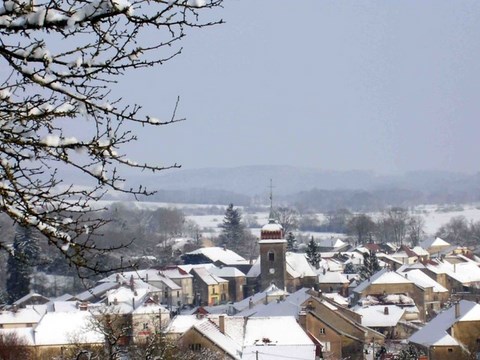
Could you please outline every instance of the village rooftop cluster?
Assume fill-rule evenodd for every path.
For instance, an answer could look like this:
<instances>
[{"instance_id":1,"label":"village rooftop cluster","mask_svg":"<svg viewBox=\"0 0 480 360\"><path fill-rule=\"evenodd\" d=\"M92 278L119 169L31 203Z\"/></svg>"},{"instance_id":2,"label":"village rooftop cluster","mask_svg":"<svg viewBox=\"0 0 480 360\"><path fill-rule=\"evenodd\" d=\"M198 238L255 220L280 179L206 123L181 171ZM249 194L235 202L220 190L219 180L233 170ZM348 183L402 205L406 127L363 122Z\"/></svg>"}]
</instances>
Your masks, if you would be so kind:
<instances>
[{"instance_id":1,"label":"village rooftop cluster","mask_svg":"<svg viewBox=\"0 0 480 360\"><path fill-rule=\"evenodd\" d=\"M41 359L49 359L64 353L70 347L88 348L105 346L106 338L101 323L106 318L120 317L122 332L114 345L120 350L134 344L145 344L152 335L159 334L167 340L175 342L179 348L195 353L207 350L222 359L384 359L396 357L407 350L417 359L470 359L478 354L480 339L480 259L466 248L454 246L439 238L428 240L413 248L388 244L366 244L352 248L345 242L334 239L321 243L321 259L318 267L311 266L305 254L288 252L282 226L272 220L262 228L259 243L260 255L253 263L224 247L202 248L183 255L185 264L163 268L116 273L101 280L93 287L79 294L68 294L55 298L48 298L34 292L3 308L0 314L0 335L14 334ZM376 257L381 269L362 281L359 274L343 272L350 262L358 268L363 265L366 255Z\"/></svg>"}]
</instances>

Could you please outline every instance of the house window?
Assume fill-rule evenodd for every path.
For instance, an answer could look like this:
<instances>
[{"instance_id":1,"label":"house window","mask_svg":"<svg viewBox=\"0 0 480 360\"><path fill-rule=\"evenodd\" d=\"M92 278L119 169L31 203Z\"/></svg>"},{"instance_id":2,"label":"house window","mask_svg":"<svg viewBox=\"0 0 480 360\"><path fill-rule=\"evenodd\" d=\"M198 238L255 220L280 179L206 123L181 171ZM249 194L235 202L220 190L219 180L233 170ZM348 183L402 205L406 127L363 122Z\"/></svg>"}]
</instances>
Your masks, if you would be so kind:
<instances>
[{"instance_id":1,"label":"house window","mask_svg":"<svg viewBox=\"0 0 480 360\"><path fill-rule=\"evenodd\" d=\"M177 291L177 298L181 297L180 296L180 291Z\"/></svg>"},{"instance_id":2,"label":"house window","mask_svg":"<svg viewBox=\"0 0 480 360\"><path fill-rule=\"evenodd\" d=\"M268 260L272 262L276 261L275 260L275 255L273 251L269 251L268 254Z\"/></svg>"},{"instance_id":3,"label":"house window","mask_svg":"<svg viewBox=\"0 0 480 360\"><path fill-rule=\"evenodd\" d=\"M197 343L193 344L191 344L189 345L189 349L193 351L200 351L202 347L201 344Z\"/></svg>"},{"instance_id":4,"label":"house window","mask_svg":"<svg viewBox=\"0 0 480 360\"><path fill-rule=\"evenodd\" d=\"M148 330L148 323L143 323L143 330Z\"/></svg>"},{"instance_id":5,"label":"house window","mask_svg":"<svg viewBox=\"0 0 480 360\"><path fill-rule=\"evenodd\" d=\"M320 328L319 332L321 336L322 335L325 335L325 328Z\"/></svg>"},{"instance_id":6,"label":"house window","mask_svg":"<svg viewBox=\"0 0 480 360\"><path fill-rule=\"evenodd\" d=\"M448 350L447 350L449 353L453 352L453 348L448 348Z\"/></svg>"}]
</instances>

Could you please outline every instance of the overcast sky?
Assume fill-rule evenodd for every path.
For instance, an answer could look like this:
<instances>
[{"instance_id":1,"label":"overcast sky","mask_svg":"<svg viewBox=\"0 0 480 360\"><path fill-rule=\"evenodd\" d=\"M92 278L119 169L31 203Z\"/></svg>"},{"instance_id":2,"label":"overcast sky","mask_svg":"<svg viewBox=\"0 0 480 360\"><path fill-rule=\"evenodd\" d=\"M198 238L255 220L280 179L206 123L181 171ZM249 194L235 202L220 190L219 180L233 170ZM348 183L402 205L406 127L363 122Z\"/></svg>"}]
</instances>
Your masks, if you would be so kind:
<instances>
[{"instance_id":1,"label":"overcast sky","mask_svg":"<svg viewBox=\"0 0 480 360\"><path fill-rule=\"evenodd\" d=\"M156 131L146 130L133 152L133 158L145 157L162 163L179 162L184 168L221 167L267 164L294 165L330 170L368 169L381 173L395 173L421 169L449 170L473 173L479 171L480 103L480 1L407 0L397 1L342 1L226 0L224 9L217 14L227 22L217 27L193 32L182 42L183 54L169 63L125 78L121 88L131 100L140 102L151 115L168 117L178 94L181 98L180 115L188 117L188 121Z\"/></svg>"}]
</instances>

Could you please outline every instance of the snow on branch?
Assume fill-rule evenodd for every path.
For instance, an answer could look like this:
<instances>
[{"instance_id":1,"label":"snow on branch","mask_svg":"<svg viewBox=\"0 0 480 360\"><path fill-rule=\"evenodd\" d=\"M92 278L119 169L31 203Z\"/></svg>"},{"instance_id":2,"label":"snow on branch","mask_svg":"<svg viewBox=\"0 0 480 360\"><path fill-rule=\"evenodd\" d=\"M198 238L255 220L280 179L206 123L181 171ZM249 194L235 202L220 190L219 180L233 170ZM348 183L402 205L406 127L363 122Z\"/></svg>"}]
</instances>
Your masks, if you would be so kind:
<instances>
[{"instance_id":1,"label":"snow on branch","mask_svg":"<svg viewBox=\"0 0 480 360\"><path fill-rule=\"evenodd\" d=\"M188 30L219 24L222 20L212 20L212 13L222 5L222 0L179 0L175 1L115 0L5 0L0 7L0 126L0 209L18 223L34 227L42 233L50 244L58 249L72 266L96 272L102 271L95 259L94 253L104 253L115 249L99 247L94 240L95 233L105 222L92 205L108 191L112 190L134 195L150 195L150 191L143 187L131 188L122 173L128 168L155 172L180 167L176 164L164 165L146 163L140 159L130 159L123 149L128 144L137 140L135 125L157 127L184 120L177 117L178 99L171 114L166 119L156 114L145 114L140 105L128 103L128 99L111 98L111 85L119 81L127 71L158 65L173 59L182 52L177 42L183 38ZM65 180L61 172L66 170L93 180L89 188L79 188Z\"/></svg>"}]
</instances>

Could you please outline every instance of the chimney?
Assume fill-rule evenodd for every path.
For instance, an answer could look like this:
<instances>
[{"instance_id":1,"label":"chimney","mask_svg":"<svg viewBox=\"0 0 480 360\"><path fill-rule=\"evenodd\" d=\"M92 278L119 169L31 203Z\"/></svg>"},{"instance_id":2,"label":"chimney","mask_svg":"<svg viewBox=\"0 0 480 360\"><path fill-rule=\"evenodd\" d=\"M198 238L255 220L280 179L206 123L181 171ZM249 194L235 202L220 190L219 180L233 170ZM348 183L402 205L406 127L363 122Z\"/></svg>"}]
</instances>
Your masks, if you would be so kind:
<instances>
[{"instance_id":1,"label":"chimney","mask_svg":"<svg viewBox=\"0 0 480 360\"><path fill-rule=\"evenodd\" d=\"M252 298L250 298L249 301L249 309L253 309L254 305Z\"/></svg>"},{"instance_id":2,"label":"chimney","mask_svg":"<svg viewBox=\"0 0 480 360\"><path fill-rule=\"evenodd\" d=\"M458 301L456 301L454 307L455 305L455 318L459 318L460 316L460 305Z\"/></svg>"},{"instance_id":3,"label":"chimney","mask_svg":"<svg viewBox=\"0 0 480 360\"><path fill-rule=\"evenodd\" d=\"M454 262L453 266L453 270L455 274L456 272L456 265Z\"/></svg>"},{"instance_id":4,"label":"chimney","mask_svg":"<svg viewBox=\"0 0 480 360\"><path fill-rule=\"evenodd\" d=\"M225 334L225 314L224 316L223 314L219 316L219 329L222 334Z\"/></svg>"},{"instance_id":5,"label":"chimney","mask_svg":"<svg viewBox=\"0 0 480 360\"><path fill-rule=\"evenodd\" d=\"M145 282L148 283L148 273L147 271L145 278Z\"/></svg>"},{"instance_id":6,"label":"chimney","mask_svg":"<svg viewBox=\"0 0 480 360\"><path fill-rule=\"evenodd\" d=\"M384 308L384 315L389 315L389 309L386 305Z\"/></svg>"},{"instance_id":7,"label":"chimney","mask_svg":"<svg viewBox=\"0 0 480 360\"><path fill-rule=\"evenodd\" d=\"M223 250L226 251L227 249L227 248L226 244L223 244Z\"/></svg>"},{"instance_id":8,"label":"chimney","mask_svg":"<svg viewBox=\"0 0 480 360\"><path fill-rule=\"evenodd\" d=\"M130 280L129 284L130 282L130 287L133 292L134 288L134 279L133 275L130 276Z\"/></svg>"},{"instance_id":9,"label":"chimney","mask_svg":"<svg viewBox=\"0 0 480 360\"><path fill-rule=\"evenodd\" d=\"M323 268L323 275L326 275L326 270L327 269Z\"/></svg>"},{"instance_id":10,"label":"chimney","mask_svg":"<svg viewBox=\"0 0 480 360\"><path fill-rule=\"evenodd\" d=\"M115 296L113 303L114 305L118 305L118 300Z\"/></svg>"},{"instance_id":11,"label":"chimney","mask_svg":"<svg viewBox=\"0 0 480 360\"><path fill-rule=\"evenodd\" d=\"M299 319L298 321L300 326L305 330L306 328L306 320L307 314L304 310L300 311L298 317L299 315Z\"/></svg>"},{"instance_id":12,"label":"chimney","mask_svg":"<svg viewBox=\"0 0 480 360\"><path fill-rule=\"evenodd\" d=\"M135 299L133 296L132 301L132 308L135 309Z\"/></svg>"},{"instance_id":13,"label":"chimney","mask_svg":"<svg viewBox=\"0 0 480 360\"><path fill-rule=\"evenodd\" d=\"M116 277L116 282L119 283L120 281L120 276L117 272Z\"/></svg>"}]
</instances>

